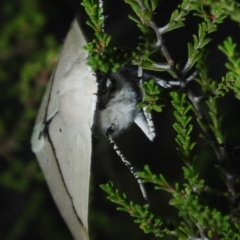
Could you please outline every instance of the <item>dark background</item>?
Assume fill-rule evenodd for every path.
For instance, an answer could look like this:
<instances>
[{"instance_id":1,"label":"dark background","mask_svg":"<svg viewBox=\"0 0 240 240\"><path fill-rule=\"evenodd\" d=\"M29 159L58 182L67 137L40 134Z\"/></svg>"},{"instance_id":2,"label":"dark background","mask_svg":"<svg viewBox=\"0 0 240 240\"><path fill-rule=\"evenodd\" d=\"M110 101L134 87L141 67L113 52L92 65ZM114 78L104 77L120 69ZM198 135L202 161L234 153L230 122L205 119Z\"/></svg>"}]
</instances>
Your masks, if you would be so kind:
<instances>
[{"instance_id":1,"label":"dark background","mask_svg":"<svg viewBox=\"0 0 240 240\"><path fill-rule=\"evenodd\" d=\"M80 13L83 23L86 21L86 15L78 1L41 1L37 0L11 1L3 0L1 9L0 24L1 29L0 36L0 101L0 232L0 239L9 240L33 239L46 240L53 239L64 240L72 238L53 201L30 146L30 138L35 118L45 86L55 63L62 43L70 25L76 13ZM116 187L127 194L128 198L139 204L144 204L139 188L135 180L117 156L108 142L104 137L94 137L93 142L92 176L90 198L90 215L89 219L91 239L131 240L136 239L154 239L153 234L145 235L126 213L115 210L116 206L107 200L104 192L99 188L99 184L113 181ZM155 143L150 143L139 129L134 124L116 140L124 155L141 171L147 163L155 173L162 173L171 184L182 179L181 161L175 152L176 144L174 140L175 136L172 126L174 122L172 108L169 103L162 113L153 115L158 137ZM130 7L119 0L105 2L105 12L110 15L106 21L106 31L113 36L113 43L123 46L135 46L139 32L132 21L126 17L131 11ZM219 27L219 31L211 35L213 41L208 45L210 66L209 75L215 80L219 81L226 70L224 66L225 56L216 48L230 34L237 43L240 39L238 23L228 20ZM192 35L197 33L198 17L188 16L186 22L186 28L179 29L164 35L165 43L174 60L183 64L186 60L187 48L187 42L192 41ZM198 142L195 152L198 156L196 167L209 184L225 189L215 167L216 161L210 148L199 136L199 130L196 126L194 130L194 141ZM220 113L224 115L223 126L224 131L227 135L227 141L239 145L239 104L231 93L225 99L219 101ZM157 215L177 223L176 210L168 206L170 196L160 191L153 191L153 187L147 183L146 187L148 191L153 210ZM168 21L171 13L180 1L164 1L159 6L156 21L159 26L164 26ZM161 73L161 78L172 79L169 75ZM86 26L90 39L92 32Z\"/></svg>"}]
</instances>

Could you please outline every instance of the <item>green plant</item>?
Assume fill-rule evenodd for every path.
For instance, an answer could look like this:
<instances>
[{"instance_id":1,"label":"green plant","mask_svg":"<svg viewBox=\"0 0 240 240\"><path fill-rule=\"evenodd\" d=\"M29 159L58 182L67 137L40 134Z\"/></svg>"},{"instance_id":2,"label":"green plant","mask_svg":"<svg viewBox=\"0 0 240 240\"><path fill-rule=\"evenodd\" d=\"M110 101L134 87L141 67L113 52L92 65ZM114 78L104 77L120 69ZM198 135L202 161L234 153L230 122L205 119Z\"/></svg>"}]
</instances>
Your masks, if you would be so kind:
<instances>
[{"instance_id":1,"label":"green plant","mask_svg":"<svg viewBox=\"0 0 240 240\"><path fill-rule=\"evenodd\" d=\"M156 111L165 111L161 107L169 108L174 107L173 115L175 119L173 126L176 135L175 139L177 146L176 150L182 162L183 178L173 185L168 183L164 174L156 174L151 171L149 166L145 166L144 171L138 173L144 182L153 184L156 190L167 191L171 196L170 205L177 209L178 220L171 224L145 207L128 201L126 196L115 189L111 182L100 187L108 194L108 199L120 206L118 210L128 212L145 233L152 233L157 237L162 237L166 235L171 235L180 239L240 239L239 185L240 165L236 155L238 148L230 144L235 140L225 136L230 130L222 126L222 110L219 105L220 100L228 98L229 93L234 92L236 99L240 98L239 74L240 70L239 54L237 50L237 44L233 43L232 37L228 37L218 48L228 57L226 64L228 71L221 81L209 78L209 65L211 57L208 47L210 42L215 40L212 33L218 31L218 27L224 23L228 16L234 21L240 23L240 11L239 4L232 0L212 1L183 0L172 13L166 26L160 27L156 24L156 19L162 17L157 15L156 8L160 8L159 12L164 11L161 7L161 1L153 0L125 0L131 7L134 13L128 17L135 22L140 31L139 41L137 47L132 50L111 46L111 37L102 30L103 21L98 1L83 0L82 4L85 8L90 18L89 24L95 32L95 39L85 47L90 53L89 65L95 70L100 70L104 72L115 72L118 68L128 65L137 65L139 69L160 72L165 72L169 74L168 80L180 81L181 88L169 92L156 86L153 81L143 83L142 89L145 93L145 98L137 107L147 108L147 112ZM173 32L188 25L186 21L189 17L198 21L198 33L193 35L193 40L187 43L187 60L176 62L172 58L164 37L169 32ZM200 150L202 140L210 147L212 152L204 162L212 161L222 185L219 189L210 185L202 172L197 167L203 160L204 150ZM228 206L222 209L217 206L212 199L212 196L227 200ZM201 136L201 140L196 137L196 133ZM215 163L212 159L216 159Z\"/></svg>"},{"instance_id":2,"label":"green plant","mask_svg":"<svg viewBox=\"0 0 240 240\"><path fill-rule=\"evenodd\" d=\"M139 204L143 199L131 200L130 194L125 195L116 190L117 181L100 186L106 191L109 199L117 204L123 215L127 212L147 235L140 232L141 237L125 230L124 222L111 212L107 217L107 208L103 206L90 217L93 224L93 238L114 239L152 239L156 236L165 239L227 239L240 239L239 222L239 174L238 151L240 127L239 122L239 102L240 94L239 75L240 71L239 58L239 39L235 34L239 32L240 13L238 1L228 0L200 0L176 1L138 0L125 1L133 10L130 18L139 30L139 41L134 48L114 46L114 37L108 34L107 23L112 20L106 20L106 32L103 31L101 15L97 0L84 0L83 3L90 16L89 23L95 33L95 39L85 47L90 52L89 63L93 69L108 73L126 65L134 65L168 81L181 81L181 86L168 91L158 86L154 81L144 82L141 88L145 93L145 97L138 106L150 112L154 111L161 112L154 115L169 116L164 121L166 125L161 126L162 122L156 121L156 125L160 125L159 137L162 141L156 146L161 155L154 165L149 156L144 160L144 164L149 164L138 174L146 183L150 198L151 209ZM57 59L60 48L53 33L49 34L49 23L54 21L54 28L63 31L58 36L61 43L66 34L67 28L74 16L65 17L67 3L34 0L18 1L4 1L1 5L0 70L1 99L0 110L0 196L1 224L0 233L1 239L71 239L70 235L63 223L59 223L60 216L53 204L44 182L44 178L30 149L29 141L40 101L51 71ZM125 185L129 184L118 168L116 175L110 167L111 174L116 176ZM180 168L176 177L176 167L167 163L172 157L175 163ZM117 0L105 2L113 9ZM102 204L100 193L94 195L98 203ZM165 214L161 212L165 208L177 211ZM172 126L172 132L167 128L168 132L163 130L167 125ZM161 168L163 160L167 169ZM63 25L57 21L64 18ZM167 157L163 154L164 150L168 151ZM151 186L155 189L152 193Z\"/></svg>"}]
</instances>

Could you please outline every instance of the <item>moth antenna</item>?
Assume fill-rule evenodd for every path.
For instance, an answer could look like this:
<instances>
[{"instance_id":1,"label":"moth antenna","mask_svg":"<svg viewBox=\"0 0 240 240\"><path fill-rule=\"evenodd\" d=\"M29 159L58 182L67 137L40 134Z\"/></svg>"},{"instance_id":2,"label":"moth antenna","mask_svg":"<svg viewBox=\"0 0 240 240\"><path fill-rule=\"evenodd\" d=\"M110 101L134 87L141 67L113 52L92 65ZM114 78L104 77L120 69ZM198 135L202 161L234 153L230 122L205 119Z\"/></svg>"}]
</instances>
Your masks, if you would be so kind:
<instances>
[{"instance_id":1,"label":"moth antenna","mask_svg":"<svg viewBox=\"0 0 240 240\"><path fill-rule=\"evenodd\" d=\"M147 121L148 126L152 136L152 140L153 139L156 137L155 128L153 123L152 114L147 112L147 107L143 107L143 112L145 117ZM139 84L142 85L143 81L143 72L142 67L139 67L138 70L138 76L140 79ZM144 91L140 91L142 92L142 97L144 97Z\"/></svg>"},{"instance_id":2,"label":"moth antenna","mask_svg":"<svg viewBox=\"0 0 240 240\"><path fill-rule=\"evenodd\" d=\"M106 133L106 135L110 143L113 147L113 148L120 158L121 160L130 171L131 173L137 181L138 183L144 199L146 207L149 208L150 204L149 205L149 201L146 190L143 184L141 179L138 175L137 173L137 169L133 166L131 162L130 163L122 153L113 139L111 135L114 131L116 127L115 123L114 125L113 123L108 129Z\"/></svg>"}]
</instances>

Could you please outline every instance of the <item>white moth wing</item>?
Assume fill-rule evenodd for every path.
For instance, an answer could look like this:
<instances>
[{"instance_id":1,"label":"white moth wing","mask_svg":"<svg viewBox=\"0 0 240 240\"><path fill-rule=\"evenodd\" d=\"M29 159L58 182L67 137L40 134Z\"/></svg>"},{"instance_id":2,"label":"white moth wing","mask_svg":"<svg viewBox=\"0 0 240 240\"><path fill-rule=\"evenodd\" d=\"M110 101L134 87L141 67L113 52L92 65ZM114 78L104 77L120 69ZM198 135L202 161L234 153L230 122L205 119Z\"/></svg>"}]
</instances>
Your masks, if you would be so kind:
<instances>
[{"instance_id":1,"label":"white moth wing","mask_svg":"<svg viewBox=\"0 0 240 240\"><path fill-rule=\"evenodd\" d=\"M76 20L75 20L68 34L60 56L58 64L51 78L42 101L31 140L32 145L32 149L35 153L42 169L53 197L60 211L75 239L80 240L89 239L88 234L88 205L91 153L92 149L91 136L91 129L94 115L93 110L96 104L97 83L95 77L86 64L87 53L82 48L86 43L84 36ZM52 119L47 127L46 134L39 135L44 128L46 129L46 121Z\"/></svg>"}]
</instances>

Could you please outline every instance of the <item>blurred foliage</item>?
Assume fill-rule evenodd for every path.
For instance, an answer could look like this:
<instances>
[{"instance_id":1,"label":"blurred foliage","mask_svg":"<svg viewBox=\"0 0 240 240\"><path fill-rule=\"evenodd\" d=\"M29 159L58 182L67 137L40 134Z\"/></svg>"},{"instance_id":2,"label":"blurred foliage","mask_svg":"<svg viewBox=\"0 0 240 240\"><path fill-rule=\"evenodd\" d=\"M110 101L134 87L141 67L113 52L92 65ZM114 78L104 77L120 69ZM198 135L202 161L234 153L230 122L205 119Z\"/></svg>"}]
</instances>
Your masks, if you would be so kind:
<instances>
[{"instance_id":1,"label":"blurred foliage","mask_svg":"<svg viewBox=\"0 0 240 240\"><path fill-rule=\"evenodd\" d=\"M49 77L59 54L60 45L51 34L46 33L46 24L49 19L44 11L40 1L34 0L26 0L24 1L2 1L0 10L1 18L0 45L0 87L1 91L0 98L0 189L0 209L1 214L0 227L0 239L48 239L51 234L53 239L65 239L71 236L67 233L60 234L60 231L53 231L54 227L57 222L57 218L50 212L42 211L43 207L47 202L43 194L46 189L43 176L40 170L33 154L31 153L29 139L42 95ZM53 225L51 230L45 226L46 223Z\"/></svg>"},{"instance_id":2,"label":"blurred foliage","mask_svg":"<svg viewBox=\"0 0 240 240\"><path fill-rule=\"evenodd\" d=\"M3 161L3 166L0 176L0 184L13 190L22 191L26 191L29 187L30 181L41 181L43 178L40 173L38 168L36 162L23 160L22 162L17 161L29 141L30 127L36 115L37 108L46 83L57 58L59 47L57 42L51 35L47 35L41 38L43 28L45 24L46 18L39 8L37 1L25 1L15 7L12 3L6 2L2 9L6 23L2 29L0 37L0 44L1 52L0 56L1 66L0 72L1 96L1 116L0 123L1 154Z\"/></svg>"}]
</instances>

